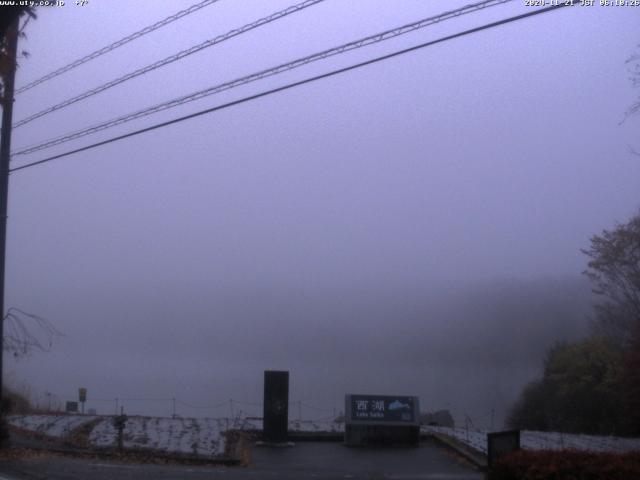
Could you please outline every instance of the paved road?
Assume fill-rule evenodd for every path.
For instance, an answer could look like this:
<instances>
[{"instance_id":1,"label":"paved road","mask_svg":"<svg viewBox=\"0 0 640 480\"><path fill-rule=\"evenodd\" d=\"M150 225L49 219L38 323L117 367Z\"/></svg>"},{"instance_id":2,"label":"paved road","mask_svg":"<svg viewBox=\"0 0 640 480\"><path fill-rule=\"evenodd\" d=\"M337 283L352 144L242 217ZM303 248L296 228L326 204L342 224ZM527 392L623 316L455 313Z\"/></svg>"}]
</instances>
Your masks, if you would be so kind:
<instances>
[{"instance_id":1,"label":"paved road","mask_svg":"<svg viewBox=\"0 0 640 480\"><path fill-rule=\"evenodd\" d=\"M210 467L173 465L169 466L129 464L96 460L65 458L38 458L0 462L0 480L10 479L39 480L82 480L133 479L184 480L217 479L242 480L255 479L280 479L284 480L303 479L391 479L406 480L415 479L480 480L483 475L445 450L430 443L424 443L417 449L371 449L349 448L337 443L300 443L293 448L275 448L257 447L253 449L252 466L246 468L238 467Z\"/></svg>"}]
</instances>

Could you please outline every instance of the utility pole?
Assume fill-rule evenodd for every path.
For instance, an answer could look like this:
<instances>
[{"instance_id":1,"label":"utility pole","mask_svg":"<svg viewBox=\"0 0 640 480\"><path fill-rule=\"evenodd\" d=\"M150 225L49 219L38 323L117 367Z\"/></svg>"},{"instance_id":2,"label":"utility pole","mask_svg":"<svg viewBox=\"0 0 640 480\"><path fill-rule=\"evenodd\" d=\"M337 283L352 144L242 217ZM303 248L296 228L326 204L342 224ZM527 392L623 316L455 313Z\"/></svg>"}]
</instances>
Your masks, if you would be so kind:
<instances>
[{"instance_id":1,"label":"utility pole","mask_svg":"<svg viewBox=\"0 0 640 480\"><path fill-rule=\"evenodd\" d=\"M5 304L4 303L5 281L6 231L7 227L9 168L11 145L12 117L14 97L14 90L19 22L17 16L6 32L5 37L7 48L7 68L3 76L2 109L2 122L0 134L0 317L0 406L4 401L2 394L3 382L3 353Z\"/></svg>"}]
</instances>

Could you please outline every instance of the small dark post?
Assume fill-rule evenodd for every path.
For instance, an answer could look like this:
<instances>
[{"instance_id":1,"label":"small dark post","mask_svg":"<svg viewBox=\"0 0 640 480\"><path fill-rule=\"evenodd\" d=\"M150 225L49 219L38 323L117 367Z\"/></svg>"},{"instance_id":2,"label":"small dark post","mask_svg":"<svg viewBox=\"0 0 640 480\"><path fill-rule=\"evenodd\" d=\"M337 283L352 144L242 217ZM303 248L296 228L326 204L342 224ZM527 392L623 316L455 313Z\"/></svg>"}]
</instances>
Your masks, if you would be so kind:
<instances>
[{"instance_id":1,"label":"small dark post","mask_svg":"<svg viewBox=\"0 0 640 480\"><path fill-rule=\"evenodd\" d=\"M114 427L117 429L117 442L118 448L121 452L123 449L123 431L125 427L126 423L128 417L122 413L121 415L114 417L113 422Z\"/></svg>"},{"instance_id":2,"label":"small dark post","mask_svg":"<svg viewBox=\"0 0 640 480\"><path fill-rule=\"evenodd\" d=\"M489 469L491 469L496 460L500 458L501 456L520 450L520 430L514 430L512 431L508 431L489 433L487 434L488 464Z\"/></svg>"},{"instance_id":3,"label":"small dark post","mask_svg":"<svg viewBox=\"0 0 640 480\"><path fill-rule=\"evenodd\" d=\"M289 371L264 371L263 433L264 442L273 443L286 443L288 434L288 407Z\"/></svg>"},{"instance_id":4,"label":"small dark post","mask_svg":"<svg viewBox=\"0 0 640 480\"><path fill-rule=\"evenodd\" d=\"M79 388L79 401L81 404L81 413L84 414L85 412L85 405L87 394L87 389L85 388Z\"/></svg>"}]
</instances>

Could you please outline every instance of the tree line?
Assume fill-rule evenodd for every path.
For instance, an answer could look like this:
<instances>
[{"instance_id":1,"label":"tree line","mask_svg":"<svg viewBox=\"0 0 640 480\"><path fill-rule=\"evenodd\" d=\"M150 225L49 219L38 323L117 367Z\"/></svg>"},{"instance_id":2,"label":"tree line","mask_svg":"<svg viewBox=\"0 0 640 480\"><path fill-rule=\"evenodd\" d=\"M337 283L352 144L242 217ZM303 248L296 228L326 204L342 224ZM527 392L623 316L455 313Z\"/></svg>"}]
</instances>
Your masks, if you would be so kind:
<instances>
[{"instance_id":1,"label":"tree line","mask_svg":"<svg viewBox=\"0 0 640 480\"><path fill-rule=\"evenodd\" d=\"M582 251L589 259L585 274L591 282L593 291L598 301L594 307L594 315L589 335L579 342L559 342L549 348L545 355L541 377L527 384L509 413L506 422L508 427L521 429L609 435L640 435L640 212L628 221L591 238L589 248Z\"/></svg>"}]
</instances>

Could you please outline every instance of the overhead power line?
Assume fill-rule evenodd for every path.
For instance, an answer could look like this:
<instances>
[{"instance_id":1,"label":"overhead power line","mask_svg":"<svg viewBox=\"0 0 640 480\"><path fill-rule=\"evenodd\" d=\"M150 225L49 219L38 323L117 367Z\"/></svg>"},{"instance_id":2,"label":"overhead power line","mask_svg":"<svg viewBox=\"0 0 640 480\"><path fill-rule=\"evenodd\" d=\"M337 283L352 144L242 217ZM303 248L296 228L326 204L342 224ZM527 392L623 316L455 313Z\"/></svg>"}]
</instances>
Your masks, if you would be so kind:
<instances>
[{"instance_id":1,"label":"overhead power line","mask_svg":"<svg viewBox=\"0 0 640 480\"><path fill-rule=\"evenodd\" d=\"M296 403L299 403L300 405L313 410L323 412L331 412L335 410L332 408L322 408L315 406L307 404L304 402L300 401Z\"/></svg>"},{"instance_id":2,"label":"overhead power line","mask_svg":"<svg viewBox=\"0 0 640 480\"><path fill-rule=\"evenodd\" d=\"M571 5L562 3L490 23L407 48L339 69L265 91L217 106L131 132L79 148L9 169L10 173L45 163L131 137L177 123L221 110L253 100L300 86L376 63L440 43L481 31L486 30L565 7Z\"/></svg>"},{"instance_id":3,"label":"overhead power line","mask_svg":"<svg viewBox=\"0 0 640 480\"><path fill-rule=\"evenodd\" d=\"M129 35L111 44L101 48L54 71L37 79L22 87L16 90L16 94L21 93L56 77L77 67L124 45L143 36L167 25L181 18L197 11L219 1L220 0L204 0L176 13L168 17Z\"/></svg>"},{"instance_id":4,"label":"overhead power line","mask_svg":"<svg viewBox=\"0 0 640 480\"><path fill-rule=\"evenodd\" d=\"M447 20L477 11L486 8L509 2L514 0L485 0L433 16L373 35L369 36L319 52L273 67L183 96L110 120L16 151L12 155L21 155L28 154L74 140L118 125L209 96L306 65L314 62L380 42Z\"/></svg>"},{"instance_id":5,"label":"overhead power line","mask_svg":"<svg viewBox=\"0 0 640 480\"><path fill-rule=\"evenodd\" d=\"M172 63L183 59L202 50L223 42L237 36L275 21L319 3L325 0L307 0L267 16L196 45L112 80L106 83L77 95L29 116L17 122L13 127L17 128L41 117L66 107L83 100L130 80Z\"/></svg>"},{"instance_id":6,"label":"overhead power line","mask_svg":"<svg viewBox=\"0 0 640 480\"><path fill-rule=\"evenodd\" d=\"M176 403L195 409L217 409L222 407L227 406L230 404L230 400L225 401L219 404L211 406L205 406L193 405L183 401L176 399Z\"/></svg>"}]
</instances>

